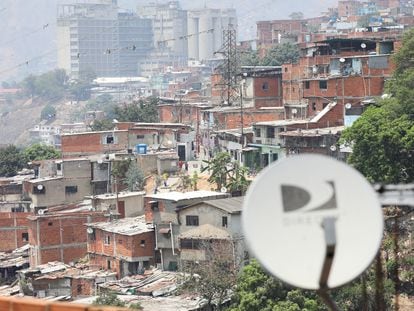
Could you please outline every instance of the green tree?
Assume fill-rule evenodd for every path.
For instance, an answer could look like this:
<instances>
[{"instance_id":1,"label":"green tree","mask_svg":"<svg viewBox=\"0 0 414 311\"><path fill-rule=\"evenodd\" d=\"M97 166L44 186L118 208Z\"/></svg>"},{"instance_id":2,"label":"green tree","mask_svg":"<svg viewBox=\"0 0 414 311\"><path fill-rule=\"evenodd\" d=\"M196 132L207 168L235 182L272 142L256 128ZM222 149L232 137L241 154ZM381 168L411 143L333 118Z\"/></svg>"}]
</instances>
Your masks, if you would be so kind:
<instances>
[{"instance_id":1,"label":"green tree","mask_svg":"<svg viewBox=\"0 0 414 311\"><path fill-rule=\"evenodd\" d=\"M290 18L293 20L300 20L304 19L304 14L301 12L293 12L289 15L289 19Z\"/></svg>"},{"instance_id":2,"label":"green tree","mask_svg":"<svg viewBox=\"0 0 414 311\"><path fill-rule=\"evenodd\" d=\"M23 155L21 151L17 147L13 145L8 146L0 149L0 176L8 177L16 175L17 172L24 167L26 163Z\"/></svg>"},{"instance_id":3,"label":"green tree","mask_svg":"<svg viewBox=\"0 0 414 311\"><path fill-rule=\"evenodd\" d=\"M232 162L230 154L223 152L219 152L213 159L209 160L202 161L207 164L207 165L202 168L201 172L209 171L210 175L208 182L216 184L216 190L221 190L222 187L226 187L228 191L233 192L237 192L242 195L247 189L249 182L247 179L247 175L248 171L247 168L241 166L236 162Z\"/></svg>"},{"instance_id":4,"label":"green tree","mask_svg":"<svg viewBox=\"0 0 414 311\"><path fill-rule=\"evenodd\" d=\"M201 172L208 171L210 174L208 181L216 184L216 189L219 190L224 186L227 186L227 178L230 170L229 166L231 162L231 155L225 152L219 152L215 157L210 160L204 160L202 161L208 165L202 168Z\"/></svg>"},{"instance_id":5,"label":"green tree","mask_svg":"<svg viewBox=\"0 0 414 311\"><path fill-rule=\"evenodd\" d=\"M94 301L93 304L96 305L109 306L124 307L127 305L123 301L119 299L115 293L111 292L108 293L104 292L105 293L101 293Z\"/></svg>"},{"instance_id":6,"label":"green tree","mask_svg":"<svg viewBox=\"0 0 414 311\"><path fill-rule=\"evenodd\" d=\"M24 149L23 154L24 158L29 162L29 161L40 160L52 159L56 159L61 157L61 153L58 150L51 146L39 143L30 146Z\"/></svg>"},{"instance_id":7,"label":"green tree","mask_svg":"<svg viewBox=\"0 0 414 311\"><path fill-rule=\"evenodd\" d=\"M139 101L135 101L129 104L124 104L120 106L115 107L115 117L118 121L125 122L147 122L151 123L158 122L158 98L152 97L148 99L140 99Z\"/></svg>"},{"instance_id":8,"label":"green tree","mask_svg":"<svg viewBox=\"0 0 414 311\"><path fill-rule=\"evenodd\" d=\"M352 145L352 152L348 159L348 161L372 182L390 183L411 182L414 180L414 168L413 164L414 154L414 123L406 114L398 118L393 118L393 116L385 106L380 107L371 107L348 129L343 132L341 139Z\"/></svg>"},{"instance_id":9,"label":"green tree","mask_svg":"<svg viewBox=\"0 0 414 311\"><path fill-rule=\"evenodd\" d=\"M55 118L57 112L55 107L49 104L48 104L41 110L41 114L40 116L41 120L51 120Z\"/></svg>"},{"instance_id":10,"label":"green tree","mask_svg":"<svg viewBox=\"0 0 414 311\"><path fill-rule=\"evenodd\" d=\"M261 60L257 51L253 50L249 51L243 51L241 54L240 58L240 62L241 66L257 66L261 64Z\"/></svg>"},{"instance_id":11,"label":"green tree","mask_svg":"<svg viewBox=\"0 0 414 311\"><path fill-rule=\"evenodd\" d=\"M137 191L142 190L144 189L145 181L145 176L142 170L136 163L131 161L129 165L128 169L125 174L125 183L127 184L129 192L130 191Z\"/></svg>"},{"instance_id":12,"label":"green tree","mask_svg":"<svg viewBox=\"0 0 414 311\"><path fill-rule=\"evenodd\" d=\"M107 119L104 119L100 120L94 120L90 127L92 131L100 131L111 130L115 127L114 126L111 120Z\"/></svg>"},{"instance_id":13,"label":"green tree","mask_svg":"<svg viewBox=\"0 0 414 311\"><path fill-rule=\"evenodd\" d=\"M245 266L239 276L233 301L230 311L267 311L304 310L313 311L326 310L325 306L321 304L314 293L290 288L278 280L266 274L259 264L256 260L252 260L251 263Z\"/></svg>"},{"instance_id":14,"label":"green tree","mask_svg":"<svg viewBox=\"0 0 414 311\"><path fill-rule=\"evenodd\" d=\"M285 44L280 44L273 47L267 52L261 63L262 65L269 66L279 66L286 63L295 63L298 61L300 54L299 48L295 45L290 43L283 43Z\"/></svg>"},{"instance_id":15,"label":"green tree","mask_svg":"<svg viewBox=\"0 0 414 311\"><path fill-rule=\"evenodd\" d=\"M237 258L233 258L232 246L231 242L227 240L213 240L207 241L203 240L199 240L200 250L204 251L205 260L200 262L182 262L181 269L184 273L182 285L180 289L183 291L193 293L200 295L207 300L207 304L210 310L222 310L222 304L230 295L231 291L236 284L239 264Z\"/></svg>"}]
</instances>

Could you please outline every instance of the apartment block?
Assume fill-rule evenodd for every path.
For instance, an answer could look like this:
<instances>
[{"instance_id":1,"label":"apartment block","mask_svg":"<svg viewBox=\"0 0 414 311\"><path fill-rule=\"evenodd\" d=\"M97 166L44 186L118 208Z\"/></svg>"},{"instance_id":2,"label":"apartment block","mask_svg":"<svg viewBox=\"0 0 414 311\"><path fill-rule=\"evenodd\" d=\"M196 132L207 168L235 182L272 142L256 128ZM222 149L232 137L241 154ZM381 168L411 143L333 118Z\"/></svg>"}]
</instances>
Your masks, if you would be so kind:
<instances>
[{"instance_id":1,"label":"apartment block","mask_svg":"<svg viewBox=\"0 0 414 311\"><path fill-rule=\"evenodd\" d=\"M58 7L57 30L58 67L64 69L72 76L76 78L91 71L99 77L126 77L138 75L138 64L152 48L152 29L151 20L142 18L132 13L118 11L117 1L97 1L72 4L63 4Z\"/></svg>"}]
</instances>

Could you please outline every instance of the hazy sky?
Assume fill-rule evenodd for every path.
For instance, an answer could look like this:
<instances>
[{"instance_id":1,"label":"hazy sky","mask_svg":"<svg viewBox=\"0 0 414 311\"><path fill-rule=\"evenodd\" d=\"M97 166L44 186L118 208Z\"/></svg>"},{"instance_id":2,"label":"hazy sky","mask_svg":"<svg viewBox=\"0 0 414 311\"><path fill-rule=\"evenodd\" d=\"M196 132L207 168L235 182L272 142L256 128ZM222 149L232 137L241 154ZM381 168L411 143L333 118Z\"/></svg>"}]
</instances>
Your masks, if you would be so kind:
<instances>
[{"instance_id":1,"label":"hazy sky","mask_svg":"<svg viewBox=\"0 0 414 311\"><path fill-rule=\"evenodd\" d=\"M55 32L56 26L56 13L58 4L75 2L81 0L0 0L0 28L3 32L0 36L0 82L17 76L24 76L31 73L36 74L45 67L52 68L56 62L56 36ZM297 0L293 1L281 0L181 0L182 7L188 9L201 8L205 6L215 8L233 7L237 10L239 25L239 39L254 39L256 35L255 21L263 20L287 18L290 13L297 11L303 12L306 17L318 16L320 12L337 4L337 0ZM133 10L140 4L147 4L158 0L118 0L118 4L122 8ZM26 60L31 60L36 59L25 65Z\"/></svg>"}]
</instances>

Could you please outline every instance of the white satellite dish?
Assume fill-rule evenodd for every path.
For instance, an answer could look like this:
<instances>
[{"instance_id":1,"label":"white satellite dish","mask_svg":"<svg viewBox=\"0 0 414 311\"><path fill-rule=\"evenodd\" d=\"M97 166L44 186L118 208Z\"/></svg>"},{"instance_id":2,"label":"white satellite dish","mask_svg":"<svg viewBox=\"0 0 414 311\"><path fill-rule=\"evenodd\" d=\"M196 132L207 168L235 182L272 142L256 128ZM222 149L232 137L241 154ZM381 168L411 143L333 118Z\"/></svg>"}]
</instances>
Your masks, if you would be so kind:
<instances>
[{"instance_id":1,"label":"white satellite dish","mask_svg":"<svg viewBox=\"0 0 414 311\"><path fill-rule=\"evenodd\" d=\"M372 187L360 173L346 164L325 156L309 155L292 156L273 163L261 172L249 188L243 205L242 223L246 241L253 254L270 273L285 282L300 288L316 290L321 288L320 282L323 268L328 258L328 247L334 245L332 262L326 282L327 288L334 288L348 283L364 272L378 253L383 233L383 219L381 207L376 193Z\"/></svg>"},{"instance_id":2,"label":"white satellite dish","mask_svg":"<svg viewBox=\"0 0 414 311\"><path fill-rule=\"evenodd\" d=\"M351 109L352 108L352 104L350 103L346 103L345 105L345 109Z\"/></svg>"},{"instance_id":3,"label":"white satellite dish","mask_svg":"<svg viewBox=\"0 0 414 311\"><path fill-rule=\"evenodd\" d=\"M365 43L361 43L361 45L360 45L362 49L365 49L366 48L366 44Z\"/></svg>"},{"instance_id":4,"label":"white satellite dish","mask_svg":"<svg viewBox=\"0 0 414 311\"><path fill-rule=\"evenodd\" d=\"M344 63L346 61L345 58L341 58L340 57L339 62Z\"/></svg>"},{"instance_id":5,"label":"white satellite dish","mask_svg":"<svg viewBox=\"0 0 414 311\"><path fill-rule=\"evenodd\" d=\"M292 114L297 114L297 109L295 108L292 109Z\"/></svg>"},{"instance_id":6,"label":"white satellite dish","mask_svg":"<svg viewBox=\"0 0 414 311\"><path fill-rule=\"evenodd\" d=\"M37 189L40 191L44 189L44 186L42 184L38 184L40 185L37 185Z\"/></svg>"},{"instance_id":7,"label":"white satellite dish","mask_svg":"<svg viewBox=\"0 0 414 311\"><path fill-rule=\"evenodd\" d=\"M89 234L93 234L94 232L93 228L88 227L87 229L87 233Z\"/></svg>"},{"instance_id":8,"label":"white satellite dish","mask_svg":"<svg viewBox=\"0 0 414 311\"><path fill-rule=\"evenodd\" d=\"M39 209L38 211L38 215L44 215L45 211L44 209Z\"/></svg>"},{"instance_id":9,"label":"white satellite dish","mask_svg":"<svg viewBox=\"0 0 414 311\"><path fill-rule=\"evenodd\" d=\"M225 187L223 187L219 190L223 193L226 193L227 192L227 188Z\"/></svg>"},{"instance_id":10,"label":"white satellite dish","mask_svg":"<svg viewBox=\"0 0 414 311\"><path fill-rule=\"evenodd\" d=\"M337 150L337 147L335 145L331 145L330 148L331 151L333 152Z\"/></svg>"}]
</instances>

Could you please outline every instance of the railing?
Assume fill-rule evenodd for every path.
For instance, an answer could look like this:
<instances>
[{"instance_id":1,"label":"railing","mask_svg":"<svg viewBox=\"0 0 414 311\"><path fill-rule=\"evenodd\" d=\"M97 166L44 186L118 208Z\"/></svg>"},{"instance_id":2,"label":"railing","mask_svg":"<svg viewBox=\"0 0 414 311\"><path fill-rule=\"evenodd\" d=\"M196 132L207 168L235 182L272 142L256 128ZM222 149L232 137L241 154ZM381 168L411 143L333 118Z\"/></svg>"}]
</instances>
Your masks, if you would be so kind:
<instances>
[{"instance_id":1,"label":"railing","mask_svg":"<svg viewBox=\"0 0 414 311\"><path fill-rule=\"evenodd\" d=\"M11 297L0 297L0 311L124 311L129 309L118 307L108 307L87 305L71 303L55 302L48 301L31 298L27 298L23 297L19 298Z\"/></svg>"}]
</instances>

